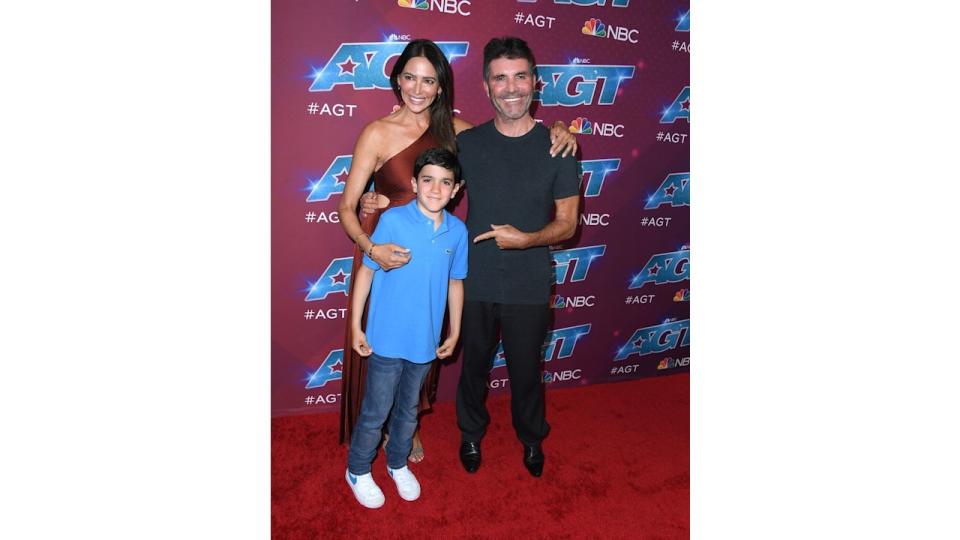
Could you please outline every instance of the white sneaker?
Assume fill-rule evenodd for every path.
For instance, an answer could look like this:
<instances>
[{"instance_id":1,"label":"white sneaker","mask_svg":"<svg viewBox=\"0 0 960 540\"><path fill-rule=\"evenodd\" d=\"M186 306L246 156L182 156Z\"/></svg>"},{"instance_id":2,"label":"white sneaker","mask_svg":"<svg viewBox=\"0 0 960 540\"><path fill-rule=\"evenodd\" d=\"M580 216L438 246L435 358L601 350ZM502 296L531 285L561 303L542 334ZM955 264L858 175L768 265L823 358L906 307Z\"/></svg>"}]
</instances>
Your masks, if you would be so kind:
<instances>
[{"instance_id":1,"label":"white sneaker","mask_svg":"<svg viewBox=\"0 0 960 540\"><path fill-rule=\"evenodd\" d=\"M346 480L352 491L355 497L362 506L373 509L383 506L385 499L384 494L373 479L371 473L367 473L362 475L354 475L348 469L345 476Z\"/></svg>"},{"instance_id":2,"label":"white sneaker","mask_svg":"<svg viewBox=\"0 0 960 540\"><path fill-rule=\"evenodd\" d=\"M421 491L420 485L416 478L410 469L406 466L399 469L393 469L388 466L387 469L389 474L396 484L399 495L405 500L409 501L413 501L419 498Z\"/></svg>"}]
</instances>

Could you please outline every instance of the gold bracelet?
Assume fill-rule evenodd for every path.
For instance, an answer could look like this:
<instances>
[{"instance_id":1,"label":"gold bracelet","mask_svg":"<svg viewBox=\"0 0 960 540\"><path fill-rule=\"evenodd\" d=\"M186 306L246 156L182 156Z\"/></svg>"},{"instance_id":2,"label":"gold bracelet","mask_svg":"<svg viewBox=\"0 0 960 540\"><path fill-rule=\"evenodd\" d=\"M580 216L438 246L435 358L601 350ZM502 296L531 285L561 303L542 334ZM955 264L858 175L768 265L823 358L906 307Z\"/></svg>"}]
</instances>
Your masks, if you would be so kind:
<instances>
[{"instance_id":1,"label":"gold bracelet","mask_svg":"<svg viewBox=\"0 0 960 540\"><path fill-rule=\"evenodd\" d=\"M368 257L372 258L372 252L376 244L371 241L371 244L366 253Z\"/></svg>"}]
</instances>

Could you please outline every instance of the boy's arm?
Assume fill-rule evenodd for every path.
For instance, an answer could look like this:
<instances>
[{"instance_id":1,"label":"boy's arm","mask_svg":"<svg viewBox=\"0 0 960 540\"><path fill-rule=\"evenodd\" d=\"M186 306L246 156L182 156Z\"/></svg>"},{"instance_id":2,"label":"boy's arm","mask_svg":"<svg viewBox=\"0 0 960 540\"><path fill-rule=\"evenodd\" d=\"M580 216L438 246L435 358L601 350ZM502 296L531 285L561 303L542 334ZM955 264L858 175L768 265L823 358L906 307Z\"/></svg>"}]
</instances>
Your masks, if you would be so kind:
<instances>
[{"instance_id":1,"label":"boy's arm","mask_svg":"<svg viewBox=\"0 0 960 540\"><path fill-rule=\"evenodd\" d=\"M363 314L365 304L371 287L374 270L362 263L356 273L351 279L355 280L353 286L353 295L351 301L351 319L349 322L351 329L352 341L351 345L354 351L363 356L369 356L373 351L366 339L366 335L361 328L361 321Z\"/></svg>"},{"instance_id":2,"label":"boy's arm","mask_svg":"<svg viewBox=\"0 0 960 540\"><path fill-rule=\"evenodd\" d=\"M448 288L449 330L447 338L436 351L438 359L443 359L452 355L460 334L464 296L463 281L458 279L450 279Z\"/></svg>"}]
</instances>

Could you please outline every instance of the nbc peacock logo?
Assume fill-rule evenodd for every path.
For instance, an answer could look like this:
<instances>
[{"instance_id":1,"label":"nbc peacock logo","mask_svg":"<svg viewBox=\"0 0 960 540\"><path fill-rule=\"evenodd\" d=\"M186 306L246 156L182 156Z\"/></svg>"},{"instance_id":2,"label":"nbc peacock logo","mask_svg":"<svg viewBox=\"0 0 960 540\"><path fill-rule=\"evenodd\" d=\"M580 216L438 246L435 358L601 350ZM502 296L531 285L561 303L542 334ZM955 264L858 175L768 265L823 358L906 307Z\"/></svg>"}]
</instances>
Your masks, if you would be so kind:
<instances>
[{"instance_id":1,"label":"nbc peacock logo","mask_svg":"<svg viewBox=\"0 0 960 540\"><path fill-rule=\"evenodd\" d=\"M581 31L583 34L600 37L606 37L605 26L600 19L592 18L585 22Z\"/></svg>"},{"instance_id":2,"label":"nbc peacock logo","mask_svg":"<svg viewBox=\"0 0 960 540\"><path fill-rule=\"evenodd\" d=\"M429 9L429 2L426 0L398 0L398 5L401 7L417 9L421 10L425 10Z\"/></svg>"},{"instance_id":3,"label":"nbc peacock logo","mask_svg":"<svg viewBox=\"0 0 960 540\"><path fill-rule=\"evenodd\" d=\"M576 134L593 134L592 123L586 118L578 117L572 121L569 127L569 132Z\"/></svg>"}]
</instances>

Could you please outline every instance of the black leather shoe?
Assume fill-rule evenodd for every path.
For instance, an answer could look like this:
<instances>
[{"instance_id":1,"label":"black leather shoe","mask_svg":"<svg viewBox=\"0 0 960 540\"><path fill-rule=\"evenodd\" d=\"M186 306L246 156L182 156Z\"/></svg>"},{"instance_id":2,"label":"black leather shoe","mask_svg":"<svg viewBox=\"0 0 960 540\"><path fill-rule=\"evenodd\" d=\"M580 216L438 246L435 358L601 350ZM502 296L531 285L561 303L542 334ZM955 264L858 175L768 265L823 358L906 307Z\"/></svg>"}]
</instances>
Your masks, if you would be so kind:
<instances>
[{"instance_id":1,"label":"black leather shoe","mask_svg":"<svg viewBox=\"0 0 960 540\"><path fill-rule=\"evenodd\" d=\"M523 461L524 465L533 477L540 477L542 473L545 457L540 445L530 446L525 444L524 446Z\"/></svg>"},{"instance_id":2,"label":"black leather shoe","mask_svg":"<svg viewBox=\"0 0 960 540\"><path fill-rule=\"evenodd\" d=\"M469 473L474 473L479 469L481 462L481 458L480 443L465 441L461 443L459 454L461 462L465 470Z\"/></svg>"}]
</instances>

